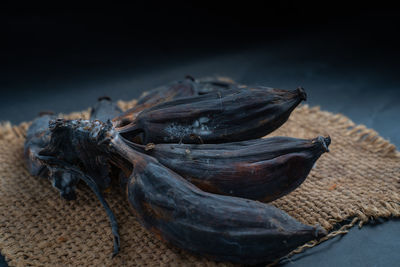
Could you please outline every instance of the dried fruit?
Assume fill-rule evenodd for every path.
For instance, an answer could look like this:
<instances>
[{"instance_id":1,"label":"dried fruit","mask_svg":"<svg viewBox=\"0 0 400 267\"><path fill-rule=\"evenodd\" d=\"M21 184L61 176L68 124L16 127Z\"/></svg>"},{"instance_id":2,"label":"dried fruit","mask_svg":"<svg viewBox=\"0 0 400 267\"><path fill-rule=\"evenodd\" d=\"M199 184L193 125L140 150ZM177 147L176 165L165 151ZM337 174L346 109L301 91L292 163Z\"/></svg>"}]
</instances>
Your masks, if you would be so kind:
<instances>
[{"instance_id":1,"label":"dried fruit","mask_svg":"<svg viewBox=\"0 0 400 267\"><path fill-rule=\"evenodd\" d=\"M38 154L41 150L47 146L50 141L51 133L48 127L49 121L55 118L55 116L51 114L42 114L33 121L28 130L24 146L24 157L29 171L32 175L44 177L48 177L48 169L45 164L38 159Z\"/></svg>"},{"instance_id":2,"label":"dried fruit","mask_svg":"<svg viewBox=\"0 0 400 267\"><path fill-rule=\"evenodd\" d=\"M285 137L275 137L230 143L216 144L149 144L145 146L129 142L130 146L140 152L153 156L162 164L180 175L204 191L220 194L260 200L267 202L272 201L289 193L299 186L305 179L318 158L327 151L330 143L330 138L320 136L310 140Z\"/></svg>"},{"instance_id":3,"label":"dried fruit","mask_svg":"<svg viewBox=\"0 0 400 267\"><path fill-rule=\"evenodd\" d=\"M124 158L130 159L133 164L133 172L128 185L128 198L136 216L140 222L158 238L186 250L220 261L231 261L237 263L253 264L272 261L285 255L300 245L326 234L322 228L305 225L297 221L282 211L272 206L259 202L240 198L211 194L202 191L172 171L158 163L155 159L130 150L122 149L117 140L111 142Z\"/></svg>"},{"instance_id":4,"label":"dried fruit","mask_svg":"<svg viewBox=\"0 0 400 267\"><path fill-rule=\"evenodd\" d=\"M186 76L187 79L190 79L195 82L196 86L196 90L198 95L201 95L213 92L230 89L244 88L247 86L237 84L232 80L228 78L220 77L215 77L205 78L198 80L197 80L190 76Z\"/></svg>"},{"instance_id":5,"label":"dried fruit","mask_svg":"<svg viewBox=\"0 0 400 267\"><path fill-rule=\"evenodd\" d=\"M53 180L53 185L60 191L61 195L68 200L76 199L75 192L77 183L81 180L85 182L89 188L93 191L103 206L109 218L114 238L114 246L113 257L119 252L120 242L120 238L118 232L118 225L115 216L105 200L101 192L110 185L109 169L107 152L100 149L103 141L108 139L108 131L112 124L109 120L107 124L97 120L93 121L83 120L71 120L57 119L50 122L49 127L51 134L50 141L47 146L38 153L38 158L49 170L49 177Z\"/></svg>"},{"instance_id":6,"label":"dried fruit","mask_svg":"<svg viewBox=\"0 0 400 267\"><path fill-rule=\"evenodd\" d=\"M147 108L149 108L161 103L185 97L196 95L196 90L193 81L186 79L187 80L175 82L169 85L160 87L144 93L138 100L137 104L132 108L126 111L117 117L113 118L113 123L115 127L123 127L134 121L136 117L139 113Z\"/></svg>"},{"instance_id":7,"label":"dried fruit","mask_svg":"<svg viewBox=\"0 0 400 267\"><path fill-rule=\"evenodd\" d=\"M142 111L130 125L119 131L126 139L133 140L139 136L142 143L195 143L199 142L210 143L217 143L247 140L262 137L278 128L286 121L293 110L301 101L306 99L305 91L301 88L291 91L268 88L256 88L252 89L236 89L214 92L200 96L180 99L163 103Z\"/></svg>"},{"instance_id":8,"label":"dried fruit","mask_svg":"<svg viewBox=\"0 0 400 267\"><path fill-rule=\"evenodd\" d=\"M231 81L225 81L227 80L217 78L204 80L196 80L190 76L186 76L186 79L182 81L177 81L165 86L160 87L144 93L142 95L138 100L135 106L113 119L113 123L116 128L121 128L120 130L124 129L132 123L140 112L155 105L178 99L188 97L202 95L207 93L230 89L238 88L238 85Z\"/></svg>"},{"instance_id":9,"label":"dried fruit","mask_svg":"<svg viewBox=\"0 0 400 267\"><path fill-rule=\"evenodd\" d=\"M93 120L98 120L104 122L105 122L114 118L119 115L122 111L111 99L110 97L105 96L103 97L98 98L98 102L92 107L90 114L90 119Z\"/></svg>"},{"instance_id":10,"label":"dried fruit","mask_svg":"<svg viewBox=\"0 0 400 267\"><path fill-rule=\"evenodd\" d=\"M328 150L330 138L319 137L309 140L282 137L245 141L264 136L282 125L293 110L307 96L302 88L292 91L267 88L244 88L230 81L198 80L188 77L185 81L161 88L140 99L137 107L121 115L118 107L107 98L101 98L91 112L91 120L64 120L45 115L34 122L29 130L25 146L25 155L30 173L49 178L65 199L75 199L76 186L81 179L90 187L104 207L109 218L114 238L114 257L119 251L120 241L116 219L101 192L109 189L112 179L119 176L128 194L128 201L139 221L159 238L189 251L218 260L249 264L271 261L285 255L297 246L326 234L323 229L302 224L277 208L246 198L270 201L290 192L305 179L312 166L322 153ZM200 189L233 196L226 196L205 192ZM132 143L140 142L146 145Z\"/></svg>"}]
</instances>

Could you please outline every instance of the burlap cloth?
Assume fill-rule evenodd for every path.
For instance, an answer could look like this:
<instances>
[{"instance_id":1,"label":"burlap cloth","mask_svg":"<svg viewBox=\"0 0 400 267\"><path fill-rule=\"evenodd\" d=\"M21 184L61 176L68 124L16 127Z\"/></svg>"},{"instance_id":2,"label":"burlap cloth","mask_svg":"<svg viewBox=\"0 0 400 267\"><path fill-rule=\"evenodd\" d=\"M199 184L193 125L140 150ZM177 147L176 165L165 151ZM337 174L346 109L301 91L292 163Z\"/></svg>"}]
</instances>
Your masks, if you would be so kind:
<instances>
[{"instance_id":1,"label":"burlap cloth","mask_svg":"<svg viewBox=\"0 0 400 267\"><path fill-rule=\"evenodd\" d=\"M78 266L89 265L103 266L140 265L212 265L216 263L164 244L142 228L130 212L125 198L117 189L107 193L106 198L119 221L121 241L121 253L113 259L110 258L113 244L110 225L104 210L92 192L83 185L78 188L78 197L76 201L68 202L62 199L47 179L30 176L24 164L23 155L24 135L29 123L13 126L8 123L0 125L0 245L1 251L10 266L45 265L49 266L70 265ZM393 145L379 136L376 132L361 125L356 125L345 116L322 111L316 107L301 106L295 110L286 124L273 134L305 138L310 138L319 135L330 135L332 139L331 152L322 156L304 183L292 193L272 203L304 223L313 225L318 223L330 232L327 238L344 233L357 222L360 226L371 218L384 217L400 217L400 154ZM81 113L76 113L65 116L69 118L88 117L88 110ZM124 109L134 105L136 101L126 102L119 101L119 105ZM301 247L292 253L297 253L318 243L312 242Z\"/></svg>"}]
</instances>

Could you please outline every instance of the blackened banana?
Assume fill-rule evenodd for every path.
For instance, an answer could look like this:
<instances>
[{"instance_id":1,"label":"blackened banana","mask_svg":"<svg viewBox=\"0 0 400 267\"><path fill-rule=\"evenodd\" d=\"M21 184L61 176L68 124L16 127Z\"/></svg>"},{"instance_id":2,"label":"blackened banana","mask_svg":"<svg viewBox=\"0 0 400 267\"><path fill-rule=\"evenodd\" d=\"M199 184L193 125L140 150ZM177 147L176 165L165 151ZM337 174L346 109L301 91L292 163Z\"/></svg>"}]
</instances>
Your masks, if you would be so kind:
<instances>
[{"instance_id":1,"label":"blackened banana","mask_svg":"<svg viewBox=\"0 0 400 267\"><path fill-rule=\"evenodd\" d=\"M114 118L118 116L122 111L111 99L110 97L104 96L105 97L100 97L99 96L98 101L92 108L90 114L90 120L98 120L104 122L105 122Z\"/></svg>"},{"instance_id":2,"label":"blackened banana","mask_svg":"<svg viewBox=\"0 0 400 267\"><path fill-rule=\"evenodd\" d=\"M245 86L237 84L233 80L221 77L214 77L199 79L195 79L191 76L187 76L185 77L191 79L195 82L196 86L196 90L198 95L201 95L213 92L230 89L240 88L244 88Z\"/></svg>"},{"instance_id":3,"label":"blackened banana","mask_svg":"<svg viewBox=\"0 0 400 267\"><path fill-rule=\"evenodd\" d=\"M51 139L48 145L40 151L39 155L43 158L43 156L55 158L72 166L79 166L81 170L94 179L98 187L102 190L104 190L110 186L111 180L109 176L109 166L107 160L107 156L101 152L96 142L92 141L104 137L101 135L105 133L104 129L112 126L97 120L93 121L83 120L70 120L58 119L50 122L49 127L51 134Z\"/></svg>"},{"instance_id":4,"label":"blackened banana","mask_svg":"<svg viewBox=\"0 0 400 267\"><path fill-rule=\"evenodd\" d=\"M62 168L51 167L45 164L40 158L39 153L53 149L53 155L57 157L57 153L62 153L65 155L62 145L67 144L64 148L68 148L67 157L70 159L79 157L72 148L72 144L68 136L63 136L63 132L57 136L57 131L54 135L49 127L49 123L57 117L55 115L47 113L41 113L39 117L34 120L28 130L24 146L24 154L29 172L33 175L48 178L52 181L52 185L59 190L61 196L67 200L72 200L76 198L75 191L79 178L71 172L67 172ZM117 106L109 97L101 97L91 110L90 117L91 120L99 120L104 122L118 115L121 111ZM98 185L103 189L109 184L108 171L109 166L104 159L102 160L97 160L98 164L92 168L97 171L102 170L103 174ZM53 134L53 144L49 145ZM59 142L54 142L54 140L66 140ZM100 156L90 157L91 158L97 158Z\"/></svg>"},{"instance_id":5,"label":"blackened banana","mask_svg":"<svg viewBox=\"0 0 400 267\"><path fill-rule=\"evenodd\" d=\"M129 143L130 146L139 151L155 157L162 164L180 175L204 191L220 194L259 200L266 202L272 201L289 193L298 187L306 178L316 161L323 153L328 151L328 147L331 141L329 137L320 136L311 140L286 137L274 137L240 142L217 144L154 144L146 146Z\"/></svg>"},{"instance_id":6,"label":"blackened banana","mask_svg":"<svg viewBox=\"0 0 400 267\"><path fill-rule=\"evenodd\" d=\"M301 101L306 99L305 91L301 88L291 91L268 88L236 89L213 92L200 96L180 99L163 103L142 111L130 125L119 131L123 136L130 140L135 140L139 135L142 143L195 143L199 142L210 143L216 143L240 141L259 138L273 131L286 122L290 114Z\"/></svg>"},{"instance_id":7,"label":"blackened banana","mask_svg":"<svg viewBox=\"0 0 400 267\"><path fill-rule=\"evenodd\" d=\"M222 90L233 89L238 88L238 85L232 81L227 81L221 78L214 78L203 80L196 80L190 76L186 76L185 80L174 82L168 85L159 87L150 91L143 93L141 97L138 100L136 105L113 119L113 125L118 128L124 129L128 124L132 122L141 111L159 104L181 98L201 95Z\"/></svg>"},{"instance_id":8,"label":"blackened banana","mask_svg":"<svg viewBox=\"0 0 400 267\"><path fill-rule=\"evenodd\" d=\"M97 185L101 190L105 190L109 186L111 181L109 175L109 165L104 155L99 154L94 145L86 141L85 136L82 132L73 128L79 129L78 125L85 125L91 129L95 129L97 125L101 125L111 119L118 115L121 111L117 105L108 97L100 97L97 102L92 108L90 114L90 120L99 122L90 123L82 120L71 121L60 119L54 121L55 117L50 117L45 121L40 118L36 120L42 122L41 127L46 130L46 142L42 142L41 149L37 151L42 155L60 158L65 162L72 165L76 165L85 166L85 172L95 180ZM52 172L48 175L53 179L53 185L59 190L61 195L66 199L70 200L76 198L75 193L76 184L78 183L79 178L67 173L61 168L52 168ZM31 126L29 131L37 131L36 128ZM25 145L32 147L28 141Z\"/></svg>"},{"instance_id":9,"label":"blackened banana","mask_svg":"<svg viewBox=\"0 0 400 267\"><path fill-rule=\"evenodd\" d=\"M182 81L175 82L166 86L163 86L144 93L142 95L138 100L137 104L132 108L126 111L112 120L115 127L123 127L127 125L133 121L140 112L147 108L149 108L161 103L184 97L192 96L197 94L196 88L194 82L190 79L186 79Z\"/></svg>"},{"instance_id":10,"label":"blackened banana","mask_svg":"<svg viewBox=\"0 0 400 267\"><path fill-rule=\"evenodd\" d=\"M229 261L237 263L250 264L269 262L284 256L297 247L311 240L324 236L326 232L318 226L310 226L302 224L284 212L272 206L260 202L234 197L211 194L202 191L169 169L160 164L156 159L131 150L123 149L118 144L119 140L114 140L110 143L125 159L130 159L133 164L133 172L127 187L128 199L138 220L144 226L158 238L181 248L217 261Z\"/></svg>"},{"instance_id":11,"label":"blackened banana","mask_svg":"<svg viewBox=\"0 0 400 267\"><path fill-rule=\"evenodd\" d=\"M48 127L51 132L51 137L49 143L38 154L38 158L50 171L50 176L53 180L53 186L59 189L62 196L68 200L76 198L75 192L77 183L83 180L95 194L103 206L109 218L114 238L114 246L113 257L119 252L120 242L118 231L118 225L114 215L104 198L101 191L107 188L110 184L109 169L107 151L101 150L103 141L108 139L107 135L112 126L109 120L105 123L98 120L91 121L85 120L70 120L58 119L51 120Z\"/></svg>"},{"instance_id":12,"label":"blackened banana","mask_svg":"<svg viewBox=\"0 0 400 267\"><path fill-rule=\"evenodd\" d=\"M57 117L50 112L42 112L32 123L28 129L26 139L24 145L24 154L28 169L32 175L46 177L49 175L47 168L38 158L38 153L47 146L49 145L51 134L49 127L49 122ZM98 99L98 103L91 109L91 120L99 120L104 122L118 115L122 111L107 97L102 97Z\"/></svg>"},{"instance_id":13,"label":"blackened banana","mask_svg":"<svg viewBox=\"0 0 400 267\"><path fill-rule=\"evenodd\" d=\"M51 136L51 133L48 127L49 121L55 118L55 116L51 114L43 114L34 120L28 129L26 139L24 145L24 157L27 164L28 169L31 174L35 176L47 177L49 175L49 171L47 167L38 159L38 155L41 150L49 144Z\"/></svg>"}]
</instances>

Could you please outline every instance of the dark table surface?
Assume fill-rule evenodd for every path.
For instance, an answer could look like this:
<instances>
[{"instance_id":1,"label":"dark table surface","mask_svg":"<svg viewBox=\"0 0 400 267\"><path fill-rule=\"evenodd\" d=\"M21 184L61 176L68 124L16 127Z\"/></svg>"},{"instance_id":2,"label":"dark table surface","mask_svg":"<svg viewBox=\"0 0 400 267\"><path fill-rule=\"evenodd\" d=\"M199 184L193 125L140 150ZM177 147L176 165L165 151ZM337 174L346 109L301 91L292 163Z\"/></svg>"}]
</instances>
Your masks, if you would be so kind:
<instances>
[{"instance_id":1,"label":"dark table surface","mask_svg":"<svg viewBox=\"0 0 400 267\"><path fill-rule=\"evenodd\" d=\"M0 108L0 120L8 120L15 124L33 119L40 111L47 110L66 113L84 109L93 104L98 96L108 95L114 99L128 100L139 96L143 90L150 89L174 80L182 79L186 73L196 77L215 75L229 76L241 83L263 85L280 88L291 89L301 85L307 90L309 106L319 105L322 109L346 115L355 122L374 129L397 146L400 146L400 130L398 119L400 112L400 88L399 69L392 58L398 58L398 54L388 54L384 46L371 50L356 40L357 36L350 33L345 38L352 41L351 46L328 35L315 36L245 45L229 49L220 48L214 51L202 52L197 54L181 52L179 56L169 55L167 50L147 59L138 52L130 55L129 59L116 55L120 61L117 65L103 61L90 68L76 64L66 57L54 66L60 75L54 77L52 67L43 68L33 62L26 66L13 66L25 73L20 80L18 71L9 72L6 82L2 83L2 96ZM360 229L353 227L347 235L334 238L286 261L284 266L398 266L400 259L399 247L400 243L400 222L396 218L390 220L367 225ZM1 259L0 266L5 264Z\"/></svg>"}]
</instances>

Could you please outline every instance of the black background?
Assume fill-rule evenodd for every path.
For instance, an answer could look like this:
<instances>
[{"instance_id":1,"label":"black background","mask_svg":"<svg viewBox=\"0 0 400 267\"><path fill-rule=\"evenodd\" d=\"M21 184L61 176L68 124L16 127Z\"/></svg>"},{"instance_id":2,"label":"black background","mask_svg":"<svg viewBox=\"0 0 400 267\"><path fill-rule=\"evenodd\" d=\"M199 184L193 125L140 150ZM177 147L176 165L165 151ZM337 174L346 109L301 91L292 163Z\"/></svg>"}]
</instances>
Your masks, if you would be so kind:
<instances>
[{"instance_id":1,"label":"black background","mask_svg":"<svg viewBox=\"0 0 400 267\"><path fill-rule=\"evenodd\" d=\"M333 1L326 3L291 1L276 1L272 3L260 3L247 1L239 3L197 1L189 3L146 2L111 7L94 5L86 9L44 8L26 9L4 8L0 9L1 41L0 89L1 93L0 120L9 120L13 123L31 120L41 111L69 112L86 108L92 104L98 96L106 94L114 98L127 100L138 96L143 91L190 74L198 77L217 74L230 76L240 82L257 84L290 89L302 84L309 93L309 105L318 105L330 111L343 113L355 121L376 129L383 136L399 146L400 140L398 121L400 95L399 88L399 30L398 9L381 2L373 4L341 2ZM367 263L374 265L386 265L400 260L395 246L400 230L397 220L373 227L365 227L356 234L353 229L340 243L328 242L286 264L303 265L337 265L348 262L362 267ZM322 261L329 258L331 262Z\"/></svg>"},{"instance_id":2,"label":"black background","mask_svg":"<svg viewBox=\"0 0 400 267\"><path fill-rule=\"evenodd\" d=\"M137 71L153 70L169 64L181 64L192 60L238 50L245 47L267 44L284 40L290 40L295 43L302 40L324 40L318 48L323 57L339 57L342 49L347 49L346 54L340 63L356 65L366 63L391 71L399 58L398 9L382 4L359 4L333 1L323 4L315 2L301 3L297 1L275 1L271 3L262 3L248 1L237 3L199 1L192 3L164 3L142 1L134 5L81 9L2 9L0 14L1 22L1 89L6 91L47 90L49 94L55 89L52 83L61 82L65 87L79 79L90 81L106 75L110 77L121 76ZM340 51L328 51L329 47Z\"/></svg>"}]
</instances>

